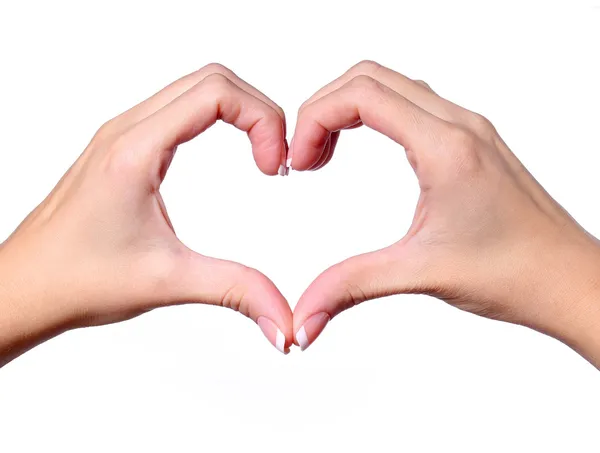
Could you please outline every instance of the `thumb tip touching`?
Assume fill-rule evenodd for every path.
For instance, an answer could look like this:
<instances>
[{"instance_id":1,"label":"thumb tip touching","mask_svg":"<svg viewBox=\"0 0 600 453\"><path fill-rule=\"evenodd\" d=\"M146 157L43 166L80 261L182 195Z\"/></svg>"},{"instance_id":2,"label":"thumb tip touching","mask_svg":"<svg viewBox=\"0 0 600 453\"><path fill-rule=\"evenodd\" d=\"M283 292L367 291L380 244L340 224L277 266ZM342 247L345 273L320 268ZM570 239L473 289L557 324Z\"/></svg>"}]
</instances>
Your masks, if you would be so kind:
<instances>
[{"instance_id":1,"label":"thumb tip touching","mask_svg":"<svg viewBox=\"0 0 600 453\"><path fill-rule=\"evenodd\" d=\"M294 341L289 341L284 333L272 320L265 316L261 316L257 319L257 323L263 334L266 338L277 350L286 355L290 352L290 348L292 344L296 344L302 351L306 350L318 337L328 324L331 318L326 312L321 312L310 316L301 326L295 334Z\"/></svg>"},{"instance_id":2,"label":"thumb tip touching","mask_svg":"<svg viewBox=\"0 0 600 453\"><path fill-rule=\"evenodd\" d=\"M355 257L333 266L321 274L306 290L298 302L293 313L286 299L272 281L259 271L236 263L195 255L195 266L189 266L186 280L189 285L180 285L188 289L182 299L208 302L231 308L244 314L255 321L268 341L281 353L288 354L292 345L297 345L304 352L321 334L333 317L339 313L363 301L399 291L390 291L388 285L376 278L371 278L376 274L381 275L382 266L389 266L389 261L385 253L377 252Z\"/></svg>"},{"instance_id":3,"label":"thumb tip touching","mask_svg":"<svg viewBox=\"0 0 600 453\"><path fill-rule=\"evenodd\" d=\"M306 350L316 339L320 335L331 319L330 314L323 312L310 315L297 331L295 335L296 344L299 346L302 351Z\"/></svg>"},{"instance_id":4,"label":"thumb tip touching","mask_svg":"<svg viewBox=\"0 0 600 453\"><path fill-rule=\"evenodd\" d=\"M282 353L287 354L293 342L293 314L287 301L272 281L263 274L255 269L230 261L206 257L192 252L186 256L190 258L182 262L182 271L176 273L176 278L169 287L177 289L177 296L169 298L172 303L178 303L192 301L222 306L239 312L255 321L269 342Z\"/></svg>"},{"instance_id":5,"label":"thumb tip touching","mask_svg":"<svg viewBox=\"0 0 600 453\"><path fill-rule=\"evenodd\" d=\"M257 323L261 330L264 335L271 344L279 351L284 354L288 354L290 350L289 346L292 344L287 339L285 335L279 327L270 319L265 316L261 316L257 319Z\"/></svg>"},{"instance_id":6,"label":"thumb tip touching","mask_svg":"<svg viewBox=\"0 0 600 453\"><path fill-rule=\"evenodd\" d=\"M294 310L293 317L294 340L301 350L305 350L316 341L333 317L344 311L365 301L388 295L403 292L398 279L388 279L389 270L395 263L390 253L393 249L389 247L381 250L353 257L332 266L317 277L304 292Z\"/></svg>"}]
</instances>

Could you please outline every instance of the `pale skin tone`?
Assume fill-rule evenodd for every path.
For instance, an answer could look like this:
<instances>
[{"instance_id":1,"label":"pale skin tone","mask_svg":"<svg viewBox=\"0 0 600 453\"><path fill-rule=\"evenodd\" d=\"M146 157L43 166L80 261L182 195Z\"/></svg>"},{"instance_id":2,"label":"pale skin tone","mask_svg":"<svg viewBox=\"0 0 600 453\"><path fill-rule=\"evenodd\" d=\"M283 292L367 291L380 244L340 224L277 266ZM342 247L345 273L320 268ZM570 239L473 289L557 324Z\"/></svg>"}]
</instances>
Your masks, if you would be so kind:
<instances>
[{"instance_id":1,"label":"pale skin tone","mask_svg":"<svg viewBox=\"0 0 600 453\"><path fill-rule=\"evenodd\" d=\"M423 293L437 297L459 308L494 319L525 325L563 341L600 368L600 243L573 220L528 173L487 120L440 97L423 82L413 80L373 62L362 62L312 96L300 109L296 129L289 150L285 140L285 118L280 107L221 65L210 65L178 81L103 126L76 163L47 198L0 247L0 366L50 337L70 329L122 321L159 307L192 302L222 305L237 310L256 321L269 341L284 353L294 343L306 349L335 315L363 301L392 294ZM341 130L366 125L399 143L418 177L421 193L411 228L397 243L381 250L353 257L326 270L306 289L292 314L287 301L271 281L255 269L192 252L176 238L159 190L177 145L195 137L220 119L248 132L257 166L267 175L276 175L287 158L295 171L317 170L330 162Z\"/></svg>"},{"instance_id":2,"label":"pale skin tone","mask_svg":"<svg viewBox=\"0 0 600 453\"><path fill-rule=\"evenodd\" d=\"M220 119L248 133L257 165L266 175L275 175L286 157L285 120L282 110L264 95L221 65L210 65L181 79L103 126L77 161L52 192L3 244L0 253L0 365L5 363L44 340L69 329L123 321L162 306L194 302L222 305L237 310L260 324L268 338L275 344L279 327L285 340L280 349L286 350L292 343L292 313L288 303L273 283L261 273L239 264L207 257L191 251L176 237L159 190L177 146L201 133Z\"/></svg>"}]
</instances>

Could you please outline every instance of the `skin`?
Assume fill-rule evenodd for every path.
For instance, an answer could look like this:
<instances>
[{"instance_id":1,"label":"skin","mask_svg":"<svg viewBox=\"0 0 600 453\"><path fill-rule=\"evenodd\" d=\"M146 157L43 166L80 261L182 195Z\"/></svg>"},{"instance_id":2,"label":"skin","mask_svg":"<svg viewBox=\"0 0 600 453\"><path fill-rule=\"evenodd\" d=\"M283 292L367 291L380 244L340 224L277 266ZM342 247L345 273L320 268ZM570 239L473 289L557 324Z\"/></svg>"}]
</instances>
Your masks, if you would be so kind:
<instances>
[{"instance_id":1,"label":"skin","mask_svg":"<svg viewBox=\"0 0 600 453\"><path fill-rule=\"evenodd\" d=\"M366 300L393 294L420 293L436 296L461 309L495 319L525 325L562 340L600 368L600 243L579 226L541 187L506 146L489 121L438 96L426 83L412 80L373 62L362 62L312 96L300 109L296 130L289 151L285 141L285 117L278 106L223 66L212 64L177 81L154 96L104 125L78 160L43 203L39 205L0 248L0 366L47 339L70 329L122 321L162 306L194 302L215 304L235 309L257 322L271 343L277 345L277 329L282 333L284 353L293 342L306 349L337 314ZM419 181L421 191L412 226L403 238L385 249L354 257L325 270L304 292L293 315L285 298L265 275L239 264L207 257L190 250L177 239L159 190L177 146L201 133L220 118L248 133L257 165L265 174L276 175L288 155L295 171L318 170L331 161L341 130L365 125L389 137L403 147Z\"/></svg>"},{"instance_id":2,"label":"skin","mask_svg":"<svg viewBox=\"0 0 600 453\"><path fill-rule=\"evenodd\" d=\"M0 366L45 340L70 329L124 321L158 307L191 302L199 302L230 307L259 322L271 342L275 342L276 326L284 333L286 349L292 342L292 313L286 300L272 282L260 272L236 263L203 256L189 249L176 237L160 193L160 187L177 146L195 137L220 119L248 133L257 165L266 175L274 175L285 158L285 118L281 109L265 96L220 65L212 64L175 82L150 98L102 126L87 148L50 194L0 247Z\"/></svg>"},{"instance_id":3,"label":"skin","mask_svg":"<svg viewBox=\"0 0 600 453\"><path fill-rule=\"evenodd\" d=\"M557 338L571 346L596 366L600 368L600 243L588 233L543 189L509 149L488 120L440 97L425 82L412 80L374 62L365 60L313 95L300 109L295 134L290 147L293 169L299 171L321 169L332 157L340 130L365 125L389 137L403 147L418 179L421 191L412 225L402 239L387 248L351 258L326 270L312 283L301 297L294 311L295 341L305 347L314 341L329 320L344 310L370 299L394 294L419 293L435 296L461 309L486 317L527 326ZM298 342L298 332L304 324L307 340Z\"/></svg>"}]
</instances>

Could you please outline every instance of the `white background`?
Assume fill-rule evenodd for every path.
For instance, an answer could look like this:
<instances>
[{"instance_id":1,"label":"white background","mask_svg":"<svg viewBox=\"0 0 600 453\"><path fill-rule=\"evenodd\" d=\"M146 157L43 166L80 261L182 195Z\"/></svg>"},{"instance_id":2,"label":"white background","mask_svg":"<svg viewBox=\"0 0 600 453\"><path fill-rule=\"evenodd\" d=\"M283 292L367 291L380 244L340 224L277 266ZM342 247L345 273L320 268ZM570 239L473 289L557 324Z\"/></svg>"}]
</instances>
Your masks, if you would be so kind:
<instances>
[{"instance_id":1,"label":"white background","mask_svg":"<svg viewBox=\"0 0 600 453\"><path fill-rule=\"evenodd\" d=\"M163 309L122 324L70 332L31 351L0 370L0 452L252 451L273 452L377 451L450 451L463 452L526 451L597 452L600 447L600 373L566 346L533 331L468 315L426 296L400 296L367 303L336 318L308 351L282 356L265 340L257 326L238 314L214 307L192 306ZM285 108L292 132L298 106L316 90L362 59L374 59L411 77L426 80L439 94L489 117L532 174L591 232L600 236L600 133L600 1L461 2L451 1L304 1L33 2L0 0L0 200L0 238L6 238L33 207L43 199L102 123L183 75L215 60L228 66ZM180 149L162 191L175 227L184 242L202 253L241 261L268 274L293 304L317 274L340 259L396 242L409 227L418 193L416 182L401 148L366 128L343 134L334 160L321 172L268 178L255 169L246 136L221 123Z\"/></svg>"}]
</instances>

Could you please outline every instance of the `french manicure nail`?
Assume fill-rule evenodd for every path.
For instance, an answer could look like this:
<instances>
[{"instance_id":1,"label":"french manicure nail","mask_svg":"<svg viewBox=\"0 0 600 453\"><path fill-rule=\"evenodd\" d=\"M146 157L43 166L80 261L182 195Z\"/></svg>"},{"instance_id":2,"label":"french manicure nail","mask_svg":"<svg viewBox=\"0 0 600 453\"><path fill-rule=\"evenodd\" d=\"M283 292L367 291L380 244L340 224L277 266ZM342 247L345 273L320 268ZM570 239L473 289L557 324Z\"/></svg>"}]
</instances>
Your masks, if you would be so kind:
<instances>
[{"instance_id":1,"label":"french manicure nail","mask_svg":"<svg viewBox=\"0 0 600 453\"><path fill-rule=\"evenodd\" d=\"M286 339L284 334L277 326L273 321L266 317L262 316L257 319L257 323L263 333L270 343L281 352L285 354L289 353L289 349L285 348Z\"/></svg>"},{"instance_id":2,"label":"french manicure nail","mask_svg":"<svg viewBox=\"0 0 600 453\"><path fill-rule=\"evenodd\" d=\"M309 317L302 326L296 333L296 340L302 351L309 347L316 339L326 326L330 320L330 316L324 312L320 312Z\"/></svg>"},{"instance_id":3,"label":"french manicure nail","mask_svg":"<svg viewBox=\"0 0 600 453\"><path fill-rule=\"evenodd\" d=\"M286 163L280 164L278 172L278 174L282 176L287 176L288 174L288 168ZM287 157L289 151L289 147L287 141L288 140L284 138L283 155Z\"/></svg>"},{"instance_id":4,"label":"french manicure nail","mask_svg":"<svg viewBox=\"0 0 600 453\"><path fill-rule=\"evenodd\" d=\"M292 139L290 143L289 148L287 155L286 166L287 168L292 169L292 161L294 150L293 151L294 141L294 137L292 137Z\"/></svg>"}]
</instances>

